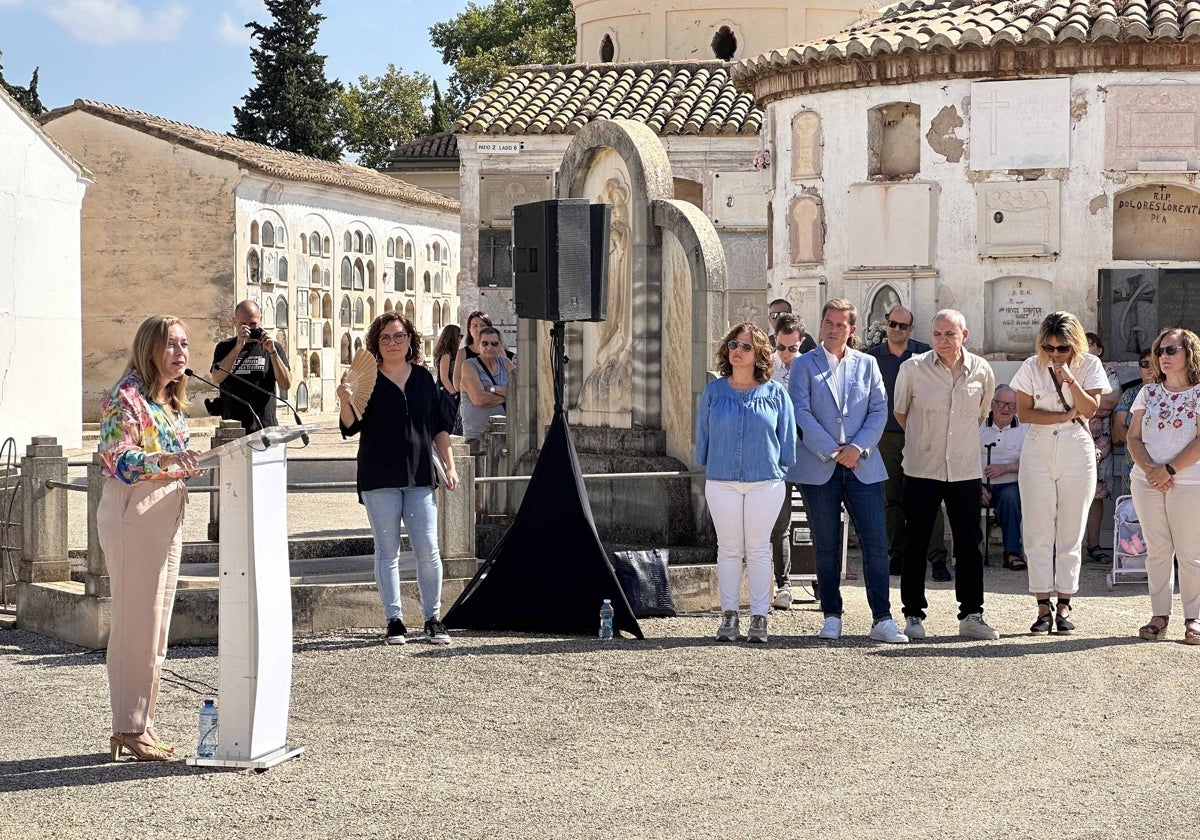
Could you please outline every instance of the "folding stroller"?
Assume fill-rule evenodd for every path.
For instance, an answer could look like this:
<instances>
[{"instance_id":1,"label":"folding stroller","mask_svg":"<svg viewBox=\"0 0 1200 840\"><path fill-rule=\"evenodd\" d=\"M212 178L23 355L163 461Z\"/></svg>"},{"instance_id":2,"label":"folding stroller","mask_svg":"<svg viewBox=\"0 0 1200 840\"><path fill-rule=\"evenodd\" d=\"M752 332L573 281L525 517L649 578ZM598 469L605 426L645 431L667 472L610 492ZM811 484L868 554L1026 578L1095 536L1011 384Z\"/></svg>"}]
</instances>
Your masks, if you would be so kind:
<instances>
[{"instance_id":1,"label":"folding stroller","mask_svg":"<svg viewBox=\"0 0 1200 840\"><path fill-rule=\"evenodd\" d=\"M1114 506L1114 545L1112 570L1107 576L1108 587L1112 589L1121 581L1146 581L1146 547L1131 495L1124 495L1117 499Z\"/></svg>"}]
</instances>

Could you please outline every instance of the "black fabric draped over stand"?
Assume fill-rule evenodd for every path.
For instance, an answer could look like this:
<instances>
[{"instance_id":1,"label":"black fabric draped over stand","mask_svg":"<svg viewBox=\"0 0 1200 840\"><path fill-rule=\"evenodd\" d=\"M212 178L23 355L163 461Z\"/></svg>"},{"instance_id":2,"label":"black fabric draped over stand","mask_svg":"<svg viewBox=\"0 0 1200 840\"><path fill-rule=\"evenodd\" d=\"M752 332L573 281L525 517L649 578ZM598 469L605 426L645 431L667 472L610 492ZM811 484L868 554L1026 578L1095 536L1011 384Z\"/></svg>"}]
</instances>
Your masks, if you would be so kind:
<instances>
[{"instance_id":1,"label":"black fabric draped over stand","mask_svg":"<svg viewBox=\"0 0 1200 840\"><path fill-rule=\"evenodd\" d=\"M493 552L443 619L449 628L579 634L597 634L602 599L611 599L614 610L613 630L626 632L641 640L643 635L622 590L608 556L597 533L565 412L558 408L554 417L515 519Z\"/></svg>"}]
</instances>

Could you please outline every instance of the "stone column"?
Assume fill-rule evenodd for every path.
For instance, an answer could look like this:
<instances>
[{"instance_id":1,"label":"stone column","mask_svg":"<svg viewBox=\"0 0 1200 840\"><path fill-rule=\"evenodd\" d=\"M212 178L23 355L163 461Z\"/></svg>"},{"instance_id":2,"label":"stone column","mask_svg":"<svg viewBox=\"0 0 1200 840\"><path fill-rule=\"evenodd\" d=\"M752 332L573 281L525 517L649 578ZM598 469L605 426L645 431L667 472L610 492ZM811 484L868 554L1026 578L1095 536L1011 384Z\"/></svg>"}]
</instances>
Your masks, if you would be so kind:
<instances>
[{"instance_id":1,"label":"stone column","mask_svg":"<svg viewBox=\"0 0 1200 840\"><path fill-rule=\"evenodd\" d=\"M111 589L105 557L99 543L97 524L98 509L106 480L101 473L101 454L97 452L92 455L92 462L87 469L87 543L86 566L84 578L85 594L89 596L105 598L111 597Z\"/></svg>"},{"instance_id":2,"label":"stone column","mask_svg":"<svg viewBox=\"0 0 1200 840\"><path fill-rule=\"evenodd\" d=\"M68 556L67 490L47 487L45 482L52 480L65 483L68 479L68 461L55 437L48 436L35 436L26 451L22 464L22 522L23 544L17 577L20 583L36 583L70 581L70 564Z\"/></svg>"},{"instance_id":3,"label":"stone column","mask_svg":"<svg viewBox=\"0 0 1200 840\"><path fill-rule=\"evenodd\" d=\"M475 558L475 459L469 453L469 448L461 438L453 437L452 442L452 452L459 479L459 488L451 493L442 486L435 491L435 500L438 510L438 543L442 559Z\"/></svg>"},{"instance_id":4,"label":"stone column","mask_svg":"<svg viewBox=\"0 0 1200 840\"><path fill-rule=\"evenodd\" d=\"M210 449L214 449L222 445L245 435L245 430L240 422L235 420L222 420L212 436ZM210 505L210 517L207 529L208 540L219 541L219 516L220 498L219 493L210 493L209 497ZM210 485L219 486L219 470L215 469L210 473L211 477Z\"/></svg>"}]
</instances>

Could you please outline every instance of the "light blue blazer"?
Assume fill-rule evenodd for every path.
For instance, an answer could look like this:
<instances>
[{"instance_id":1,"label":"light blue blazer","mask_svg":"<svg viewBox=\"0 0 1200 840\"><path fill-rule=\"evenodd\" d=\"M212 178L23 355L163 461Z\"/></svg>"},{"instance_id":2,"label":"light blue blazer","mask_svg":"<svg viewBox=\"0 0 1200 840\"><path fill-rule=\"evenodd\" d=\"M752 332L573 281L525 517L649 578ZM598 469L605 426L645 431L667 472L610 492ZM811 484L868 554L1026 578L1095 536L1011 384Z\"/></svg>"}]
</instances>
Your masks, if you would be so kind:
<instances>
[{"instance_id":1,"label":"light blue blazer","mask_svg":"<svg viewBox=\"0 0 1200 840\"><path fill-rule=\"evenodd\" d=\"M830 480L836 466L831 454L839 445L839 426L844 428L846 441L864 451L854 475L863 483L878 483L887 479L887 470L877 446L885 427L888 413L886 392L877 361L868 354L847 348L843 363L844 381L843 394L834 396L832 375L823 348L819 346L793 361L790 371L789 388L800 436L795 463L788 471L787 480L804 484L824 484Z\"/></svg>"}]
</instances>

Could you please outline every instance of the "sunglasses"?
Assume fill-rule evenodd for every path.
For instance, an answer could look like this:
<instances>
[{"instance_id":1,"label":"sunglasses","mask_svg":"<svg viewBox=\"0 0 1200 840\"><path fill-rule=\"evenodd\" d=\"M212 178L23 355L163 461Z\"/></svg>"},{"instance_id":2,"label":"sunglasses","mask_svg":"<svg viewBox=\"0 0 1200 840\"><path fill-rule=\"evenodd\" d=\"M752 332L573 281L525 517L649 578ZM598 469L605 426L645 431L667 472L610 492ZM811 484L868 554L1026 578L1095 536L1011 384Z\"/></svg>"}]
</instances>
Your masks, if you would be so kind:
<instances>
[{"instance_id":1,"label":"sunglasses","mask_svg":"<svg viewBox=\"0 0 1200 840\"><path fill-rule=\"evenodd\" d=\"M887 323L888 327L896 329L907 330L912 327L912 323L906 323L898 322L890 319Z\"/></svg>"},{"instance_id":2,"label":"sunglasses","mask_svg":"<svg viewBox=\"0 0 1200 840\"><path fill-rule=\"evenodd\" d=\"M772 320L778 319L781 315L786 314L791 314L790 312L784 311L778 312L770 312L768 317Z\"/></svg>"},{"instance_id":3,"label":"sunglasses","mask_svg":"<svg viewBox=\"0 0 1200 840\"><path fill-rule=\"evenodd\" d=\"M1156 357L1160 357L1164 355L1164 353L1169 356L1174 356L1178 353L1182 352L1186 354L1186 348L1176 345L1171 346L1159 346L1154 352Z\"/></svg>"},{"instance_id":4,"label":"sunglasses","mask_svg":"<svg viewBox=\"0 0 1200 840\"><path fill-rule=\"evenodd\" d=\"M1048 354L1056 352L1059 353L1067 353L1074 349L1071 345L1060 345L1042 344L1041 349Z\"/></svg>"},{"instance_id":5,"label":"sunglasses","mask_svg":"<svg viewBox=\"0 0 1200 840\"><path fill-rule=\"evenodd\" d=\"M496 347L500 346L501 341L495 340L480 340L480 345L487 347Z\"/></svg>"},{"instance_id":6,"label":"sunglasses","mask_svg":"<svg viewBox=\"0 0 1200 840\"><path fill-rule=\"evenodd\" d=\"M1138 362L1139 368L1143 369L1147 369L1151 368L1152 364L1148 359L1143 359Z\"/></svg>"},{"instance_id":7,"label":"sunglasses","mask_svg":"<svg viewBox=\"0 0 1200 840\"><path fill-rule=\"evenodd\" d=\"M379 336L379 343L385 345L389 345L393 343L399 343L409 337L407 333L400 332L393 334L384 334Z\"/></svg>"},{"instance_id":8,"label":"sunglasses","mask_svg":"<svg viewBox=\"0 0 1200 840\"><path fill-rule=\"evenodd\" d=\"M730 340L727 345L728 349L732 351L740 348L742 350L746 352L750 352L754 350L754 345L749 343L739 342L735 340Z\"/></svg>"},{"instance_id":9,"label":"sunglasses","mask_svg":"<svg viewBox=\"0 0 1200 840\"><path fill-rule=\"evenodd\" d=\"M799 352L800 344L788 345L777 344L776 349L781 352L785 352L794 354Z\"/></svg>"},{"instance_id":10,"label":"sunglasses","mask_svg":"<svg viewBox=\"0 0 1200 840\"><path fill-rule=\"evenodd\" d=\"M1010 410L1016 410L1017 406L1015 402L1004 401L997 399L993 399L991 403L995 406L1006 408Z\"/></svg>"}]
</instances>

